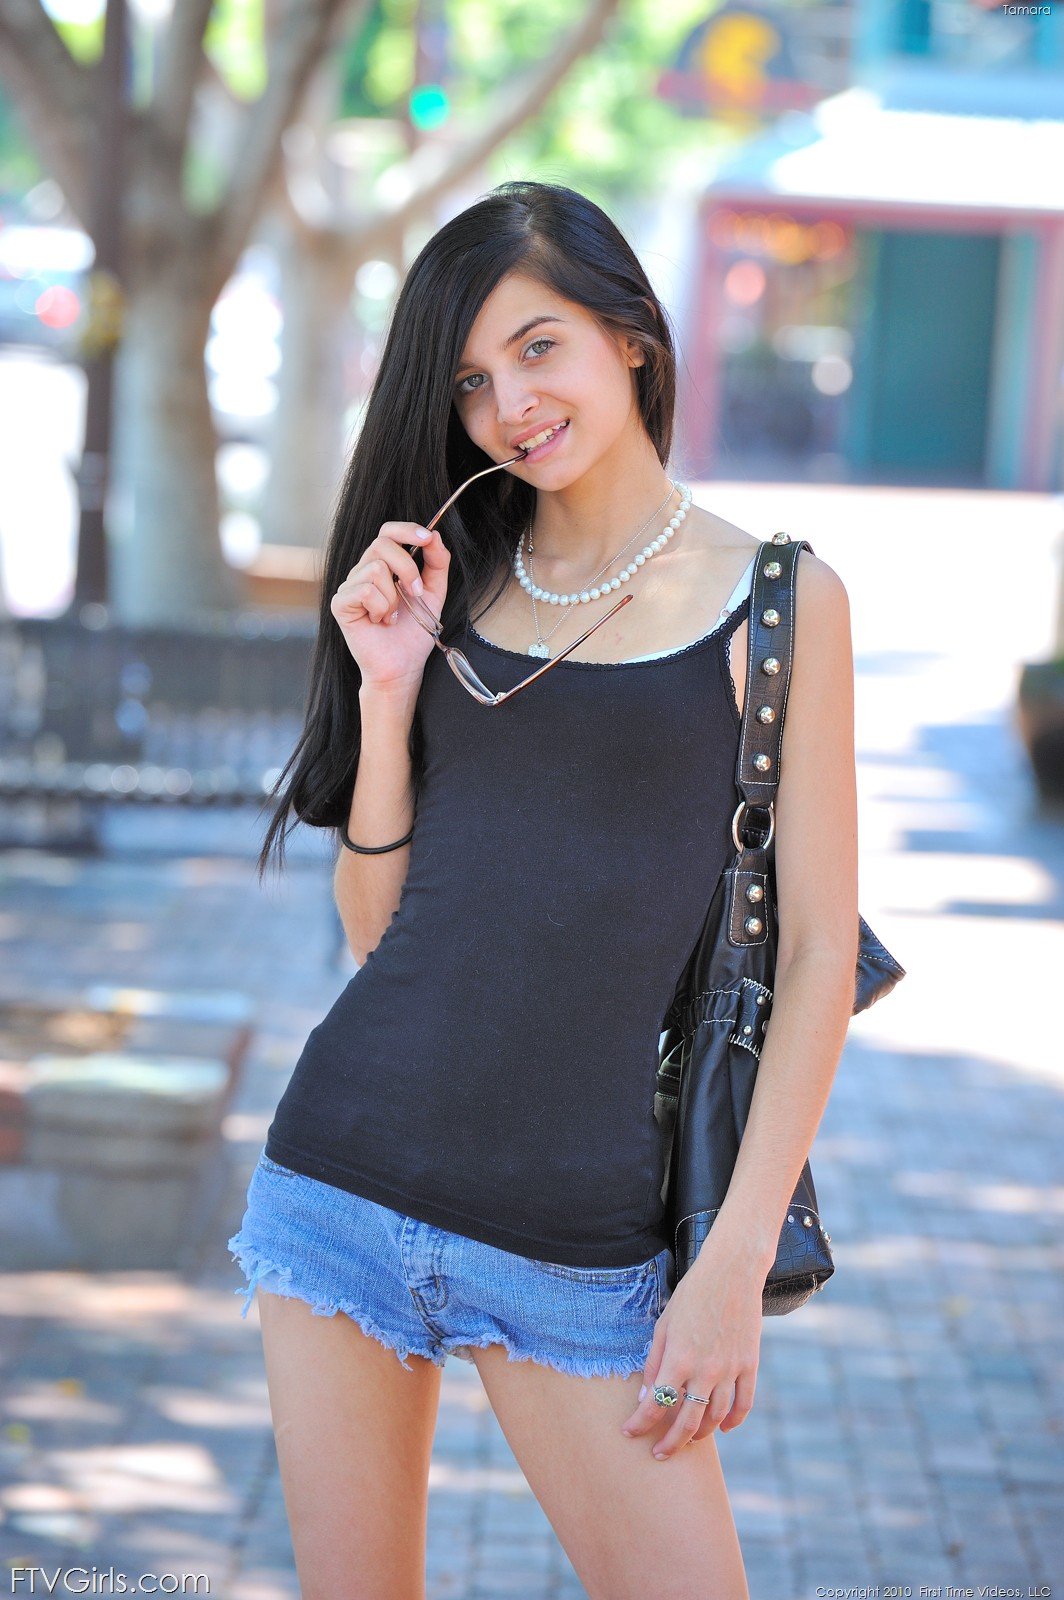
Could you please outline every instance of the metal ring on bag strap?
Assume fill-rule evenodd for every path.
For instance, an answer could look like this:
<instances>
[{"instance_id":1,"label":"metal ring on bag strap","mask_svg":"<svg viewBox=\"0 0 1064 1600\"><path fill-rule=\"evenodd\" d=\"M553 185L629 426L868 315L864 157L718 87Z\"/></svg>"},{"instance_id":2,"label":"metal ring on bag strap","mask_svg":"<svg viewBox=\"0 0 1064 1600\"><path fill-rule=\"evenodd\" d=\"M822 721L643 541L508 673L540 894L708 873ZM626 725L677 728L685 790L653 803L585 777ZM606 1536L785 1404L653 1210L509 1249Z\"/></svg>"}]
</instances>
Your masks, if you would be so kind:
<instances>
[{"instance_id":1,"label":"metal ring on bag strap","mask_svg":"<svg viewBox=\"0 0 1064 1600\"><path fill-rule=\"evenodd\" d=\"M739 835L739 819L744 810L756 809L761 810L767 810L769 814L769 824L767 836L758 848L767 849L773 838L775 825L774 816L774 802L753 806L744 799L740 801L732 820L732 837L737 851L741 852L747 847Z\"/></svg>"}]
</instances>

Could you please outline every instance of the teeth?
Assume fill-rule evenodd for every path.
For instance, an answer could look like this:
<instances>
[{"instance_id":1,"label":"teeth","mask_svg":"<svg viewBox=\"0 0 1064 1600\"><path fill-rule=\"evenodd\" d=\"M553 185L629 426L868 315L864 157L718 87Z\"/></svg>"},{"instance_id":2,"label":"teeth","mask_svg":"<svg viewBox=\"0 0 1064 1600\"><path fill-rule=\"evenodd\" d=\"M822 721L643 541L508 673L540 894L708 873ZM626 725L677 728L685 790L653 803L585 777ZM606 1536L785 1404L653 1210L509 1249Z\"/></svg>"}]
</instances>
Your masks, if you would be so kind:
<instances>
[{"instance_id":1,"label":"teeth","mask_svg":"<svg viewBox=\"0 0 1064 1600\"><path fill-rule=\"evenodd\" d=\"M521 447L526 453L530 451L553 436L553 434L566 424L561 424L558 429L554 428L547 429L527 440L523 442Z\"/></svg>"}]
</instances>

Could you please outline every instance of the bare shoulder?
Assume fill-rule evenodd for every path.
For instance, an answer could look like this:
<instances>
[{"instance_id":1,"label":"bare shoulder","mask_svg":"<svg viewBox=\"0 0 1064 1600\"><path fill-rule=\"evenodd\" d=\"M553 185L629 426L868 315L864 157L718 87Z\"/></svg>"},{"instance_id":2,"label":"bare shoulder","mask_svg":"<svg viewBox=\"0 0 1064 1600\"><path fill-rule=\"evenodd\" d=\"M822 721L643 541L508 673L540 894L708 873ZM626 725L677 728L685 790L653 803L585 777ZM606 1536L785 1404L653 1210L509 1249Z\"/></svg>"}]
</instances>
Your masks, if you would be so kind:
<instances>
[{"instance_id":1,"label":"bare shoulder","mask_svg":"<svg viewBox=\"0 0 1064 1600\"><path fill-rule=\"evenodd\" d=\"M800 602L805 613L813 612L822 617L848 621L849 606L848 595L842 579L830 564L809 550L803 550L797 559L796 604ZM692 549L705 561L719 563L722 557L735 565L744 555L747 563L766 540L699 507L692 507Z\"/></svg>"},{"instance_id":2,"label":"bare shoulder","mask_svg":"<svg viewBox=\"0 0 1064 1600\"><path fill-rule=\"evenodd\" d=\"M798 555L794 612L794 650L792 692L787 721L794 727L805 722L806 717L814 718L836 712L843 720L852 721L854 667L849 596L841 577L829 563L805 550ZM807 729L800 737L807 738Z\"/></svg>"},{"instance_id":3,"label":"bare shoulder","mask_svg":"<svg viewBox=\"0 0 1064 1600\"><path fill-rule=\"evenodd\" d=\"M823 688L828 683L845 698L847 682L852 683L852 658L848 596L840 577L831 565L806 549L798 555L795 600L796 621L791 703L824 707ZM707 578L723 593L743 575L752 558L767 540L698 507L691 507L692 536L688 546L689 571L699 582ZM749 625L744 617L733 634L730 659L736 706L741 716L744 704ZM800 719L798 710L787 713L791 727ZM845 705L840 705L840 714L846 715Z\"/></svg>"},{"instance_id":4,"label":"bare shoulder","mask_svg":"<svg viewBox=\"0 0 1064 1600\"><path fill-rule=\"evenodd\" d=\"M719 563L722 558L734 565L736 557L744 554L748 563L762 541L757 536L698 505L692 504L688 513L687 545L693 555L704 560Z\"/></svg>"},{"instance_id":5,"label":"bare shoulder","mask_svg":"<svg viewBox=\"0 0 1064 1600\"><path fill-rule=\"evenodd\" d=\"M840 610L848 609L848 593L840 576L830 564L806 549L799 554L797 568L796 595L806 599L811 606Z\"/></svg>"},{"instance_id":6,"label":"bare shoulder","mask_svg":"<svg viewBox=\"0 0 1064 1600\"><path fill-rule=\"evenodd\" d=\"M747 563L766 539L700 507L692 505L689 515L691 529L690 550L704 560L719 561L723 555L734 565L736 557L745 555ZM842 580L830 564L806 549L798 557L797 591L808 599L811 605L846 606L848 599Z\"/></svg>"}]
</instances>

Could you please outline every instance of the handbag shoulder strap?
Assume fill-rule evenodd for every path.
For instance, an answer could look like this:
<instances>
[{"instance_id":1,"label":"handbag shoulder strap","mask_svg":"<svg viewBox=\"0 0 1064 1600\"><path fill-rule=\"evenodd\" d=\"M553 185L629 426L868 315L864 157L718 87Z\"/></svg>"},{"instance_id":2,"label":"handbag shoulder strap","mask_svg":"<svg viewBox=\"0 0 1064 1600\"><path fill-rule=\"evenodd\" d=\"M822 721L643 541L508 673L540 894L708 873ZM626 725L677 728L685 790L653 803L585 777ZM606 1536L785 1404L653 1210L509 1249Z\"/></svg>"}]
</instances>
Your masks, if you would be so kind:
<instances>
[{"instance_id":1,"label":"handbag shoulder strap","mask_svg":"<svg viewBox=\"0 0 1064 1600\"><path fill-rule=\"evenodd\" d=\"M795 540L782 531L760 544L755 562L750 605L746 681L736 771L736 785L749 807L767 806L776 796L784 719L793 657L797 557L803 548L815 553L807 539Z\"/></svg>"}]
</instances>

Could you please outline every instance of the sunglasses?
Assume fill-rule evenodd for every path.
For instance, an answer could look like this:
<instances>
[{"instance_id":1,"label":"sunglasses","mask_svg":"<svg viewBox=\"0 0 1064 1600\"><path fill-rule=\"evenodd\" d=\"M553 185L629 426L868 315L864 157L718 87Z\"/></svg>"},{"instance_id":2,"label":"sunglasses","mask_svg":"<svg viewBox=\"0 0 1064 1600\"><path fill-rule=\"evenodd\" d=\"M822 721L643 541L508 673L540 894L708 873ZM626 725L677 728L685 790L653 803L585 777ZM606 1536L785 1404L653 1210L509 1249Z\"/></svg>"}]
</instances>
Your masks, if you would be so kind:
<instances>
[{"instance_id":1,"label":"sunglasses","mask_svg":"<svg viewBox=\"0 0 1064 1600\"><path fill-rule=\"evenodd\" d=\"M590 627L564 648L512 688L497 693L485 685L462 650L441 642L441 624L427 604L416 595L406 593L402 580L396 577L395 582L400 596L417 622L431 634L437 647L443 651L452 670L460 683L479 702L488 706L497 706L512 698L558 664L635 596L628 592ZM445 511L449 509L468 486L479 478L525 459L523 450L519 455L475 473L456 490L425 526L431 531Z\"/></svg>"}]
</instances>

